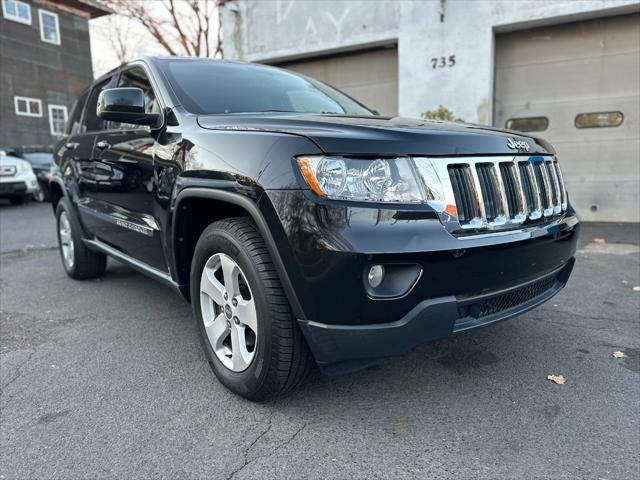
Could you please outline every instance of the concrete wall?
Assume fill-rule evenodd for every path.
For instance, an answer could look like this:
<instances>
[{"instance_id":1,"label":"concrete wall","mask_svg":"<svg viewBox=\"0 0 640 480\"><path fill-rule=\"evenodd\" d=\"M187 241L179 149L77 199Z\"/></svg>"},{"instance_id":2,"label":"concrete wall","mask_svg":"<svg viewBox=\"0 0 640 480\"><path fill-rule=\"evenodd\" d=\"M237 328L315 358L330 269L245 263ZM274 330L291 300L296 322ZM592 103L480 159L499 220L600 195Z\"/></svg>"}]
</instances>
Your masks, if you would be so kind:
<instances>
[{"instance_id":1,"label":"concrete wall","mask_svg":"<svg viewBox=\"0 0 640 480\"><path fill-rule=\"evenodd\" d=\"M498 32L609 15L636 10L640 7L638 0L504 0L384 1L362 0L336 1L279 0L271 1L249 0L232 0L223 7L223 26L225 37L225 57L232 59L266 62L320 55L397 42L399 59L399 113L404 116L419 116L421 112L444 105L467 121L488 124L492 123L494 33ZM446 66L440 66L442 56ZM448 60L454 55L455 64ZM433 68L433 58L438 64Z\"/></svg>"},{"instance_id":2,"label":"concrete wall","mask_svg":"<svg viewBox=\"0 0 640 480\"><path fill-rule=\"evenodd\" d=\"M255 0L235 0L225 4L222 11L225 57L250 61L271 60L286 60L321 52L340 50L356 45L374 44L397 39L400 12L403 2L358 0L348 1L299 1L277 0L273 1Z\"/></svg>"},{"instance_id":3,"label":"concrete wall","mask_svg":"<svg viewBox=\"0 0 640 480\"><path fill-rule=\"evenodd\" d=\"M49 146L57 140L50 134L48 111L48 104L66 105L70 114L72 104L78 94L92 82L93 77L89 38L88 16L83 17L57 9L53 4L23 0L31 5L32 24L27 25L5 19L0 9L0 146L12 147L29 146ZM38 10L40 8L57 13L59 18L61 45L55 45L41 41ZM43 116L39 118L15 115L14 100L15 95L38 98L42 101Z\"/></svg>"}]
</instances>

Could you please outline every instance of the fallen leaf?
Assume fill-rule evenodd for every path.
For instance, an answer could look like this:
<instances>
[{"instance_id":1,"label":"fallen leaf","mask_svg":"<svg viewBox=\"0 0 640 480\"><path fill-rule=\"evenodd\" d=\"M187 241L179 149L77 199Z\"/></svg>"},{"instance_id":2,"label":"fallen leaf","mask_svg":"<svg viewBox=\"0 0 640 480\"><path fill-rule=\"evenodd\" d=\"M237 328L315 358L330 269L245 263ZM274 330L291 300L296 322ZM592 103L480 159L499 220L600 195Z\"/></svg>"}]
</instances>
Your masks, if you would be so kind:
<instances>
[{"instance_id":1,"label":"fallen leaf","mask_svg":"<svg viewBox=\"0 0 640 480\"><path fill-rule=\"evenodd\" d=\"M631 289L635 292L640 292L640 285L639 286L635 286Z\"/></svg>"},{"instance_id":2,"label":"fallen leaf","mask_svg":"<svg viewBox=\"0 0 640 480\"><path fill-rule=\"evenodd\" d=\"M562 375L549 375L548 374L547 379L557 384L561 385L565 384L566 380L564 376Z\"/></svg>"},{"instance_id":3,"label":"fallen leaf","mask_svg":"<svg viewBox=\"0 0 640 480\"><path fill-rule=\"evenodd\" d=\"M594 238L593 241L594 243L599 244L605 244L606 242L606 240L602 238Z\"/></svg>"},{"instance_id":4,"label":"fallen leaf","mask_svg":"<svg viewBox=\"0 0 640 480\"><path fill-rule=\"evenodd\" d=\"M615 358L621 358L626 357L626 354L624 352L620 351L616 351L611 355Z\"/></svg>"},{"instance_id":5,"label":"fallen leaf","mask_svg":"<svg viewBox=\"0 0 640 480\"><path fill-rule=\"evenodd\" d=\"M394 426L393 426L391 430L392 434L397 435L406 435L409 433L409 429L407 425L402 424L398 424Z\"/></svg>"}]
</instances>

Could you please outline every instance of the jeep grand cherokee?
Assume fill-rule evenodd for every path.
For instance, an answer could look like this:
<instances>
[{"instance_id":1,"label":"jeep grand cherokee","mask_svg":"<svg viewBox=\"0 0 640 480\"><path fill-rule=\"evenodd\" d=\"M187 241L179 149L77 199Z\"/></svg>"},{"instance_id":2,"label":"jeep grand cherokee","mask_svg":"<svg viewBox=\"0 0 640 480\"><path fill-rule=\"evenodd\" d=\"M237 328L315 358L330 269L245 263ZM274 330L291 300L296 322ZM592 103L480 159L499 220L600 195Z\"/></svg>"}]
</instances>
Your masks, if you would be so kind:
<instances>
[{"instance_id":1,"label":"jeep grand cherokee","mask_svg":"<svg viewBox=\"0 0 640 480\"><path fill-rule=\"evenodd\" d=\"M566 284L574 263L578 226L553 148L544 140L480 126L380 116L336 89L305 76L262 65L187 58L142 58L102 76L80 97L72 111L66 136L56 148L52 193L63 267L71 278L86 279L102 275L108 255L171 286L191 302L204 352L217 378L232 391L257 401L282 394L300 383L314 362L327 374L354 371L427 342L518 315L550 299Z\"/></svg>"}]
</instances>

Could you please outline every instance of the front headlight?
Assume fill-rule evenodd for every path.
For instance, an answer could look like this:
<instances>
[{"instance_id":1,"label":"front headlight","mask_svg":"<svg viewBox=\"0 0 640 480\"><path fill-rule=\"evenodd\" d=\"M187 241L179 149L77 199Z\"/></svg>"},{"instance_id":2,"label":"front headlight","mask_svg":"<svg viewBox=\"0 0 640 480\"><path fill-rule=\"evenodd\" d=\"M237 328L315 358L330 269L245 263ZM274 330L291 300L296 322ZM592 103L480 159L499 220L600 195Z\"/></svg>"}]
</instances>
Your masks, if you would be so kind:
<instances>
[{"instance_id":1,"label":"front headlight","mask_svg":"<svg viewBox=\"0 0 640 480\"><path fill-rule=\"evenodd\" d=\"M27 161L22 160L22 161L17 162L17 173L22 174L34 173L31 164Z\"/></svg>"},{"instance_id":2,"label":"front headlight","mask_svg":"<svg viewBox=\"0 0 640 480\"><path fill-rule=\"evenodd\" d=\"M397 203L424 203L432 199L429 192L424 189L412 162L408 157L364 159L335 156L304 156L297 158L297 164L304 179L313 192L319 196L331 199L368 202Z\"/></svg>"}]
</instances>

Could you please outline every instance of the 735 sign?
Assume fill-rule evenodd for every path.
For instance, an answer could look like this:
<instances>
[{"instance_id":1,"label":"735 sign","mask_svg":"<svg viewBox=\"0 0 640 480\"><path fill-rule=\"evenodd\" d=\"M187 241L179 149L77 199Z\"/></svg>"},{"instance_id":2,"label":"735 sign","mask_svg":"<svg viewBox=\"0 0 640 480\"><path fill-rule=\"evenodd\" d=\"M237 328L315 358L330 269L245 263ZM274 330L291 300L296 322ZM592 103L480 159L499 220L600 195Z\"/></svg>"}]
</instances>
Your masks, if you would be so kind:
<instances>
[{"instance_id":1,"label":"735 sign","mask_svg":"<svg viewBox=\"0 0 640 480\"><path fill-rule=\"evenodd\" d=\"M444 56L431 58L432 69L450 68L455 66L456 62L455 55L451 55L447 57Z\"/></svg>"}]
</instances>

